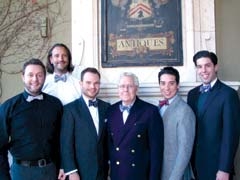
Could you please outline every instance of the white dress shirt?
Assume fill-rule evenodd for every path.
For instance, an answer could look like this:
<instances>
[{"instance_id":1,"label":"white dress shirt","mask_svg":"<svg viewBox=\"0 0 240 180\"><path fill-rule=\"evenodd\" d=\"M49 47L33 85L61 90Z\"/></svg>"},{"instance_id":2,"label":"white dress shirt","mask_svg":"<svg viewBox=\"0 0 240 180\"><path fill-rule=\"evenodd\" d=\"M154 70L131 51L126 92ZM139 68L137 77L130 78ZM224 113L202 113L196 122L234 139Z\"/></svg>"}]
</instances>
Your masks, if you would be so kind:
<instances>
[{"instance_id":1,"label":"white dress shirt","mask_svg":"<svg viewBox=\"0 0 240 180\"><path fill-rule=\"evenodd\" d=\"M70 73L66 73L67 79L64 83L64 81L57 81L56 83L54 79L55 73L51 74L48 74L45 81L42 91L46 93L54 96L58 98L59 98L63 105L64 105L73 101L76 99L80 98L81 94L80 84L79 82L81 81L76 78Z\"/></svg>"}]
</instances>

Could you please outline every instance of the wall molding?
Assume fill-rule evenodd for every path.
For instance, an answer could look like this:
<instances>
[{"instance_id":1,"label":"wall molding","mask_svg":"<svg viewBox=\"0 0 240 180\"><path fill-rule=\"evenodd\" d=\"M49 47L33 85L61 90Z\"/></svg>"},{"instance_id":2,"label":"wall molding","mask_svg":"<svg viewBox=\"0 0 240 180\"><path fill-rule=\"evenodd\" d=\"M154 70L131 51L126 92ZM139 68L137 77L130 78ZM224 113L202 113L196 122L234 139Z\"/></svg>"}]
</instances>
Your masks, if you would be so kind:
<instances>
[{"instance_id":1,"label":"wall molding","mask_svg":"<svg viewBox=\"0 0 240 180\"><path fill-rule=\"evenodd\" d=\"M160 93L159 87L158 84L154 83L142 83L139 88L138 95L141 98L147 101L148 102L156 105L158 102L162 97ZM103 84L102 83L100 92L99 97L100 98L108 102L113 103L118 101L119 100L118 95L117 85L115 84ZM180 86L179 92L178 92L183 98L185 101L187 98L188 91L195 87L202 83L199 82L182 82ZM224 81L224 83L225 83L233 88L233 89L237 90L240 85L240 82L234 81Z\"/></svg>"}]
</instances>

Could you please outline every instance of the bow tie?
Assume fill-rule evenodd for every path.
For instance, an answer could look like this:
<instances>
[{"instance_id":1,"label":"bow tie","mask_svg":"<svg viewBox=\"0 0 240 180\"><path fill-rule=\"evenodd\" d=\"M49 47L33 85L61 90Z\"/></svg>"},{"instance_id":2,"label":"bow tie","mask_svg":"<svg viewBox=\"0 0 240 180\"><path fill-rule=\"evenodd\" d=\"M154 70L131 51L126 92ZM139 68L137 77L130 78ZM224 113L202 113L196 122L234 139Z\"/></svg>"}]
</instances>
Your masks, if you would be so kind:
<instances>
[{"instance_id":1,"label":"bow tie","mask_svg":"<svg viewBox=\"0 0 240 180\"><path fill-rule=\"evenodd\" d=\"M202 93L207 92L211 89L211 85L209 84L205 85L200 86L199 92L200 91Z\"/></svg>"},{"instance_id":2,"label":"bow tie","mask_svg":"<svg viewBox=\"0 0 240 180\"><path fill-rule=\"evenodd\" d=\"M96 99L95 101L90 100L89 101L89 108L90 106L97 107L98 107L98 103Z\"/></svg>"},{"instance_id":3,"label":"bow tie","mask_svg":"<svg viewBox=\"0 0 240 180\"><path fill-rule=\"evenodd\" d=\"M55 83L56 82L61 81L66 82L67 78L67 77L64 73L64 75L59 76L61 75L55 75L54 78Z\"/></svg>"},{"instance_id":4,"label":"bow tie","mask_svg":"<svg viewBox=\"0 0 240 180\"><path fill-rule=\"evenodd\" d=\"M169 105L169 101L166 99L159 101L159 106L161 107L165 105Z\"/></svg>"},{"instance_id":5,"label":"bow tie","mask_svg":"<svg viewBox=\"0 0 240 180\"><path fill-rule=\"evenodd\" d=\"M26 100L26 101L30 102L34 100L43 100L43 96L41 93L40 95L34 96L29 95Z\"/></svg>"},{"instance_id":6,"label":"bow tie","mask_svg":"<svg viewBox=\"0 0 240 180\"><path fill-rule=\"evenodd\" d=\"M121 104L120 105L119 107L121 112L125 111L130 112L131 106L125 106Z\"/></svg>"}]
</instances>

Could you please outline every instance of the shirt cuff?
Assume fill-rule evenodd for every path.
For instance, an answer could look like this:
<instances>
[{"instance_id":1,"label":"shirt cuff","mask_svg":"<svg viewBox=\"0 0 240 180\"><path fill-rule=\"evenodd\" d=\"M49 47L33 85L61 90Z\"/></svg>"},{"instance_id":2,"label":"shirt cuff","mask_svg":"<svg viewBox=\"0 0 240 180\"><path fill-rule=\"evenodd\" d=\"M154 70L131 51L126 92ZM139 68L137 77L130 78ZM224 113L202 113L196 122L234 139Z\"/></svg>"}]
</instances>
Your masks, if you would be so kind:
<instances>
[{"instance_id":1,"label":"shirt cuff","mask_svg":"<svg viewBox=\"0 0 240 180\"><path fill-rule=\"evenodd\" d=\"M76 169L71 171L70 171L66 173L65 174L65 175L69 175L73 173L79 171Z\"/></svg>"}]
</instances>

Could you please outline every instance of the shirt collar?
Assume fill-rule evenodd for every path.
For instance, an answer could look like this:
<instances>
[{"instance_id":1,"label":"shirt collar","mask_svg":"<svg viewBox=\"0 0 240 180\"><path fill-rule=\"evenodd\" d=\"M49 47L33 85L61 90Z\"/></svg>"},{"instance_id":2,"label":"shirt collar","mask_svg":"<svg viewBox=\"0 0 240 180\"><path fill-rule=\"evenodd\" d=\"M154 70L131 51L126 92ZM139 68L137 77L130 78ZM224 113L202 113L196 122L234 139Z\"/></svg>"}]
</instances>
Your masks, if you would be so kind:
<instances>
[{"instance_id":1,"label":"shirt collar","mask_svg":"<svg viewBox=\"0 0 240 180\"><path fill-rule=\"evenodd\" d=\"M83 99L87 106L88 106L88 103L90 99L88 98L83 94L82 95ZM98 99L95 98L93 99L92 100L92 101L96 101Z\"/></svg>"}]
</instances>

